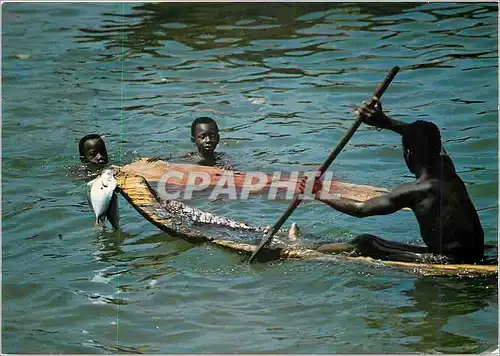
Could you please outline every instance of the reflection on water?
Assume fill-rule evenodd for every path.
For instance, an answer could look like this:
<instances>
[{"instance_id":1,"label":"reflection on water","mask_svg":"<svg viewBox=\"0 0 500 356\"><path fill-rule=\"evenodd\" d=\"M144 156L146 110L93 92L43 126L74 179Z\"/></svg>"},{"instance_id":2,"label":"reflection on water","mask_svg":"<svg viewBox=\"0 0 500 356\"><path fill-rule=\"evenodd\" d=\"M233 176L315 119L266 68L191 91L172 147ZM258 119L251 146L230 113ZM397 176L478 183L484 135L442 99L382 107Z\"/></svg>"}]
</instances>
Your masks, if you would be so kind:
<instances>
[{"instance_id":1,"label":"reflection on water","mask_svg":"<svg viewBox=\"0 0 500 356\"><path fill-rule=\"evenodd\" d=\"M190 4L162 4L134 5L132 14L105 13L104 15L115 20L108 20L99 28L79 28L85 34L76 36L80 43L103 41L106 49L116 48L125 49L124 58L133 57L134 53L146 54L159 59L169 58L177 69L201 69L200 62L212 64L214 68L229 69L246 64L268 68L264 74L280 73L298 76L317 76L321 74L290 66L286 60L273 61L273 57L318 57L323 51L333 54L335 59L347 62L358 59L380 59L381 55L367 54L353 57L333 45L347 43L361 33L370 36L380 34L380 40L404 35L415 29L411 24L430 26L434 23L439 23L439 29L430 30L430 34L441 34L447 37L480 38L488 37L495 38L495 34L490 32L491 23L481 21L486 11L494 11L496 7L483 4L464 9L461 5L447 5L446 10L433 7L426 9L418 4L402 4L392 3L372 5L368 4L295 4L291 5L267 4L264 16L260 4L221 4L199 5L194 13ZM474 58L496 53L495 49L470 53L455 52L466 47L461 43L435 43L425 38L427 43L420 45L414 41L404 46L408 51L395 58L413 58L417 55L425 59L425 63L411 65L402 69L416 69L426 67L437 67L454 59ZM207 50L212 56L189 58L180 63L178 53L186 54ZM463 26L442 25L458 16L472 21L463 21ZM373 48L387 51L390 44ZM145 66L137 66L137 71L145 70ZM421 7L417 13L410 12L417 7ZM235 23L234 18L243 18ZM163 69L172 68L164 64ZM272 64L286 64L283 66L276 66ZM288 52L293 49L301 52Z\"/></svg>"},{"instance_id":2,"label":"reflection on water","mask_svg":"<svg viewBox=\"0 0 500 356\"><path fill-rule=\"evenodd\" d=\"M220 151L231 155L238 169L266 171L316 168L353 121L352 106L367 98L390 68L397 64L403 69L382 99L388 114L401 120L428 119L442 128L443 140L479 212L488 244L497 244L498 192L498 103L497 6L487 3L270 3L260 4L233 3L205 4L169 3L7 4L2 7L2 272L3 352L82 352L164 353L233 352L301 353L480 352L498 343L498 290L494 280L417 277L394 269L379 269L356 264L327 264L289 261L248 266L239 255L204 245L194 245L161 233L121 201L121 231L92 232L92 214L85 202L84 186L67 173L78 163L77 140L93 131L104 135L112 164L122 164L138 156L177 156L193 150L188 129L196 116L213 116L221 129ZM362 126L335 162L333 174L342 181L391 187L411 179L402 160L399 136ZM414 216L405 212L386 217L358 220L334 212L317 203L303 203L292 217L305 231L328 241L345 241L360 233L371 233L402 242L421 243ZM197 207L259 226L272 224L288 204L255 199L248 201L196 202Z\"/></svg>"},{"instance_id":3,"label":"reflection on water","mask_svg":"<svg viewBox=\"0 0 500 356\"><path fill-rule=\"evenodd\" d=\"M413 288L402 292L412 299L412 306L399 308L398 313L401 319L399 326L401 330L408 338L408 344L414 344L415 351L427 353L441 352L446 353L478 353L484 351L474 338L482 333L474 327L474 320L480 319L473 316L476 312L488 307L491 303L495 303L498 297L497 285L497 278L483 279L467 279L423 277L416 280ZM468 319L472 325L464 326L462 325ZM472 317L461 318L465 315L471 315Z\"/></svg>"}]
</instances>

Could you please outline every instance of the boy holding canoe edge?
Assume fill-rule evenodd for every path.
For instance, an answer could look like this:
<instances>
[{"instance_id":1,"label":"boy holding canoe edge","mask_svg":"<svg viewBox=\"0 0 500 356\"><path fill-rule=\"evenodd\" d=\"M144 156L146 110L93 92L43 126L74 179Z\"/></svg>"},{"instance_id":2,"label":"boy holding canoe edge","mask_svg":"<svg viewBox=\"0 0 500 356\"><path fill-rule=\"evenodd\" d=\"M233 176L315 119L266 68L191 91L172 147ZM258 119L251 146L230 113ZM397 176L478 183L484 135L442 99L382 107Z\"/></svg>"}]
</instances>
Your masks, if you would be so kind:
<instances>
[{"instance_id":1,"label":"boy holding canoe edge","mask_svg":"<svg viewBox=\"0 0 500 356\"><path fill-rule=\"evenodd\" d=\"M322 181L317 178L312 189L316 199L343 213L360 218L371 216L392 214L403 208L410 208L416 216L420 229L421 236L427 247L417 246L385 240L377 236L366 234L360 235L348 243L324 244L317 249L321 252L357 252L362 255L376 258L408 262L437 262L474 263L482 260L484 253L484 233L477 213L463 182L456 173L452 161L442 146L440 132L435 124L420 120L409 124L390 118L384 114L380 101L373 96L374 107L370 108L370 103L363 102L357 113L362 116L365 123L378 128L391 130L401 135L405 161L408 168L416 177L416 182L402 184L389 192L363 202L346 199L325 200L321 198ZM304 192L306 183L304 179L299 184L299 191Z\"/></svg>"}]
</instances>

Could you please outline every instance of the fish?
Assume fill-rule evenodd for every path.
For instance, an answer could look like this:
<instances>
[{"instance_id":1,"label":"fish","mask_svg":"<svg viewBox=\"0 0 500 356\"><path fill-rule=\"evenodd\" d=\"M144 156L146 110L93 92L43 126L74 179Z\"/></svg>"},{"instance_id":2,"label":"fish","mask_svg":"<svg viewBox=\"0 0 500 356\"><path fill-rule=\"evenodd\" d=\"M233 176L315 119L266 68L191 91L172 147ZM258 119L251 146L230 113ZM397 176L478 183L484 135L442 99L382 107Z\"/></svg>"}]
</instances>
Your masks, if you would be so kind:
<instances>
[{"instance_id":1,"label":"fish","mask_svg":"<svg viewBox=\"0 0 500 356\"><path fill-rule=\"evenodd\" d=\"M100 176L87 183L88 189L88 197L89 203L93 210L96 218L94 228L97 230L100 226L104 225L107 218L111 224L116 230L119 226L118 201L115 191L117 184L114 177L114 172L110 169L106 169Z\"/></svg>"}]
</instances>

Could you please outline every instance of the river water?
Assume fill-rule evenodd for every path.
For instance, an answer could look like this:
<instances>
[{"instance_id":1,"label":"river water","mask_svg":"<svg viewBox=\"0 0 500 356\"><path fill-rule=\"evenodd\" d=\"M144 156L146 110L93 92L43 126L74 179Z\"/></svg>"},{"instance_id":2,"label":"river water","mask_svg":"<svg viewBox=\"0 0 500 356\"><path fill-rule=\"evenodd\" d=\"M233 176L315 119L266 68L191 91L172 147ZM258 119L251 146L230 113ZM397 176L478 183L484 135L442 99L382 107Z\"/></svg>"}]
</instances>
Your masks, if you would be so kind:
<instances>
[{"instance_id":1,"label":"river water","mask_svg":"<svg viewBox=\"0 0 500 356\"><path fill-rule=\"evenodd\" d=\"M291 261L247 265L239 255L206 245L194 245L161 233L120 198L121 230L95 233L92 214L86 203L84 183L72 174L78 161L77 142L85 133L103 133L113 163L124 163L137 156L176 155L193 149L188 132L193 118L210 115L218 121L222 137L220 150L230 155L238 169L262 171L308 169L318 166L353 121L352 106L366 99L394 64L403 68L383 98L384 108L391 117L408 121L419 119L434 121L442 130L443 141L479 212L487 243L497 245L498 187L498 100L497 5L493 3L419 3L397 4L290 3L228 4L6 3L2 7L2 353L157 353L241 352L292 353L396 353L413 352L478 353L498 346L498 279L423 277L404 271L358 264ZM412 179L403 162L398 135L361 126L331 169L339 180L389 188ZM327 240L345 241L363 232L411 243L421 243L417 226L411 211L361 220L341 215L320 203L304 203L291 217L306 231ZM203 209L261 225L272 224L288 204L281 202L242 203L202 203Z\"/></svg>"}]
</instances>

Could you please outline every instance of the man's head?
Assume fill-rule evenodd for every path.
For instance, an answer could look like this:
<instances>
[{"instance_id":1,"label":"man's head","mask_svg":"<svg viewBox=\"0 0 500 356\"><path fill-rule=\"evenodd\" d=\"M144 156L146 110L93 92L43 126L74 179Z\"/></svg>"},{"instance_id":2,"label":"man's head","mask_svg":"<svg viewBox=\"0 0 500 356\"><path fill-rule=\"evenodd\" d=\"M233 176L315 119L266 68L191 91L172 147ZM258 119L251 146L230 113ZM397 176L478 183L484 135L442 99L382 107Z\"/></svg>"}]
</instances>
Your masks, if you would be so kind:
<instances>
[{"instance_id":1,"label":"man's head","mask_svg":"<svg viewBox=\"0 0 500 356\"><path fill-rule=\"evenodd\" d=\"M425 167L431 164L435 159L439 157L441 149L441 138L439 128L434 124L426 121L418 120L408 125L403 133L402 141L404 152L404 158L409 169L412 173L416 173L416 167L421 166Z\"/></svg>"},{"instance_id":2,"label":"man's head","mask_svg":"<svg viewBox=\"0 0 500 356\"><path fill-rule=\"evenodd\" d=\"M194 120L191 126L191 140L195 143L199 153L203 156L212 155L214 152L220 140L219 131L218 127L216 123L212 118L208 117L199 117Z\"/></svg>"},{"instance_id":3,"label":"man's head","mask_svg":"<svg viewBox=\"0 0 500 356\"><path fill-rule=\"evenodd\" d=\"M90 134L85 136L80 140L79 145L80 160L85 163L106 164L108 163L108 156L105 144L103 140L100 135L96 134Z\"/></svg>"}]
</instances>

